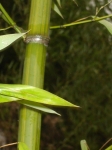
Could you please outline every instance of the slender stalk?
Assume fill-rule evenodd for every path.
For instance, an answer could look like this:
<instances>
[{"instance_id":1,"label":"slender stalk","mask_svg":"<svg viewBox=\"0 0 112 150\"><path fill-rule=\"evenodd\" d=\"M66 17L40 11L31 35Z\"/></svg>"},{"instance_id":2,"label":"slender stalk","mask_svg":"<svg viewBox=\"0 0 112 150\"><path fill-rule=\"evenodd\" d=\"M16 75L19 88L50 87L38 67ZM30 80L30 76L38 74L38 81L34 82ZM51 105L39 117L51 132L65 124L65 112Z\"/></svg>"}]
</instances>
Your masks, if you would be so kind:
<instances>
[{"instance_id":1,"label":"slender stalk","mask_svg":"<svg viewBox=\"0 0 112 150\"><path fill-rule=\"evenodd\" d=\"M12 19L8 14L1 4L0 5L1 14L0 14L3 19L10 25L19 33L21 33L21 30Z\"/></svg>"},{"instance_id":2,"label":"slender stalk","mask_svg":"<svg viewBox=\"0 0 112 150\"><path fill-rule=\"evenodd\" d=\"M44 72L46 53L46 47L43 45L35 43L29 43L26 48L26 52L24 65L23 78L23 84L26 84L34 86L41 88L43 88L44 76ZM40 145L40 141L41 123L41 113L27 107L23 106L22 105L20 110L19 129L19 139L18 137L19 142L25 142L28 146L30 150L39 150ZM52 0L31 0L31 7L30 14L29 25L28 30L30 30L29 35L34 35L38 34L41 35L48 36L49 26L50 15L51 5Z\"/></svg>"},{"instance_id":3,"label":"slender stalk","mask_svg":"<svg viewBox=\"0 0 112 150\"><path fill-rule=\"evenodd\" d=\"M92 18L93 19L89 19L85 20L85 18L83 19L83 18L79 20L83 20L82 21L75 21L71 23L67 24L54 26L50 27L50 29L64 28L71 26L82 24L87 23L95 22L108 18L112 17L112 15L107 15L102 17L92 16L88 16ZM87 16L86 18L88 18Z\"/></svg>"}]
</instances>

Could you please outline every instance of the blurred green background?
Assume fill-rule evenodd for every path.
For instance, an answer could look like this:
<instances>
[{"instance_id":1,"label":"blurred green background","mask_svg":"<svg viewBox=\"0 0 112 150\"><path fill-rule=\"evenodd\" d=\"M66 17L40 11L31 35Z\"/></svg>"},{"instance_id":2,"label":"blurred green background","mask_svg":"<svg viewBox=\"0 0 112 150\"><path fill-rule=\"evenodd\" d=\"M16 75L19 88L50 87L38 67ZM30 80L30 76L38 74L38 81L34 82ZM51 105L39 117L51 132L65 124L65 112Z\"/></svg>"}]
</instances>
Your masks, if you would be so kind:
<instances>
[{"instance_id":1,"label":"blurred green background","mask_svg":"<svg viewBox=\"0 0 112 150\"><path fill-rule=\"evenodd\" d=\"M58 112L62 114L62 118L55 115L43 114L42 124L41 145L41 150L69 150L80 149L80 140L86 139L89 146L91 150L95 150L100 148L106 141L112 137L112 115L111 111L112 107L112 43L112 37L106 29L101 25L97 23L91 23L79 25L61 29L50 30L50 41L46 57L46 62L45 81L44 88L49 91L54 93L66 99L75 104L81 106L81 109L59 108L55 108ZM0 52L0 83L21 83L25 48L25 44L20 40L8 48L4 51ZM55 25L59 25L72 22L78 19L86 17L86 16L95 15L96 7L100 7L109 1L105 0L78 0L78 8L73 1L68 1L62 0L62 8L61 10L64 17L64 20L59 17L53 10L51 13L51 26ZM5 134L8 143L17 141L18 120L18 116L19 106L15 103L6 104L0 105L0 128ZM10 15L15 21L18 25L27 30L28 17L29 17L30 0L13 0L7 1L1 0L1 2ZM110 4L106 7L100 11L99 16L111 14L112 10L112 4ZM8 26L0 17L0 29ZM11 32L15 32L11 29L7 31L0 32L0 34L13 33ZM11 150L16 148L10 147Z\"/></svg>"}]
</instances>

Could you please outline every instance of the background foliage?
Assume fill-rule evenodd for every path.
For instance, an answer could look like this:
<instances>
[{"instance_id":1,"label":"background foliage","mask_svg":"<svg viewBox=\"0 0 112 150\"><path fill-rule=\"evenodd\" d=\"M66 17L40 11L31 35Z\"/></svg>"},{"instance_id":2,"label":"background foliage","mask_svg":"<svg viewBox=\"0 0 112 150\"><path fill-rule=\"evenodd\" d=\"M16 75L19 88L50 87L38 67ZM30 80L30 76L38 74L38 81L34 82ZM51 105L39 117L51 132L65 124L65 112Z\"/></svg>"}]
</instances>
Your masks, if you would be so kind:
<instances>
[{"instance_id":1,"label":"background foliage","mask_svg":"<svg viewBox=\"0 0 112 150\"><path fill-rule=\"evenodd\" d=\"M62 113L62 117L54 116L56 115L43 114L42 132L41 149L46 150L67 150L80 149L80 139L86 139L91 149L99 149L112 135L111 133L112 129L111 125L112 121L112 115L111 111L112 101L112 86L111 82L112 70L111 64L112 62L112 37L105 28L101 25L97 23L92 23L88 24L79 25L62 29L50 30L50 38L51 38L47 53L46 60L45 85L45 89L46 89L82 107L78 110L70 109L58 108L58 112ZM24 59L24 49L25 45L22 41L18 41L13 45L6 50L0 53L0 83L21 83L21 79L23 63ZM64 21L52 11L51 14L51 25L58 25L71 22L83 17L95 14L95 8L103 5L108 2L105 0L90 0L86 1L80 0L78 2L78 7L72 2L66 1L62 1L62 12L64 17ZM14 103L10 104L4 104L0 106L0 127L5 133L8 143L11 142L17 141L18 113L19 106ZM5 1L1 0L1 2L12 18L17 22L17 24L27 30L27 24L29 11L29 7L30 1L22 0L17 0ZM99 13L100 16L105 15L111 12L111 4ZM0 28L6 27L8 25L0 18ZM7 31L12 33L14 31L12 29ZM0 33L2 34L6 33L6 31Z\"/></svg>"}]
</instances>

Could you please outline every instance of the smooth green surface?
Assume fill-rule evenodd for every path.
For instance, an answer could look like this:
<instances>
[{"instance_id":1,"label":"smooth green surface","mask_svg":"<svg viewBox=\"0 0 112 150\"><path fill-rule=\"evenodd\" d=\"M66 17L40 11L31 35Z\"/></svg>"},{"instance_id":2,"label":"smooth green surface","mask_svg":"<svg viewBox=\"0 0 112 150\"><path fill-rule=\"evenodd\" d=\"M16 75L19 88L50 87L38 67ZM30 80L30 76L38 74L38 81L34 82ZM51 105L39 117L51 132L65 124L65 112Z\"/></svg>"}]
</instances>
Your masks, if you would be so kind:
<instances>
[{"instance_id":1,"label":"smooth green surface","mask_svg":"<svg viewBox=\"0 0 112 150\"><path fill-rule=\"evenodd\" d=\"M44 104L58 106L76 107L79 107L71 103L51 93L41 89L31 86L26 85L10 84L0 84L0 103L16 101L27 106L37 110L40 111L48 113L59 114L53 110L43 105L41 105Z\"/></svg>"},{"instance_id":2,"label":"smooth green surface","mask_svg":"<svg viewBox=\"0 0 112 150\"><path fill-rule=\"evenodd\" d=\"M41 112L49 113L54 114L60 115L60 114L53 110L41 104L33 102L29 102L24 100L25 101L17 101L21 104L23 104L31 108L36 109Z\"/></svg>"},{"instance_id":3,"label":"smooth green surface","mask_svg":"<svg viewBox=\"0 0 112 150\"><path fill-rule=\"evenodd\" d=\"M24 64L25 64L24 68L23 77L23 84L28 84L34 86L38 86L36 87L42 88L43 86L44 70L46 55L46 51L44 46L43 45L35 44L28 44L27 47L25 60ZM38 76L38 81L37 79ZM27 75L26 73L27 71Z\"/></svg>"},{"instance_id":4,"label":"smooth green surface","mask_svg":"<svg viewBox=\"0 0 112 150\"><path fill-rule=\"evenodd\" d=\"M81 150L88 150L88 146L87 145L86 140L81 140L80 144L81 146Z\"/></svg>"},{"instance_id":5,"label":"smooth green surface","mask_svg":"<svg viewBox=\"0 0 112 150\"><path fill-rule=\"evenodd\" d=\"M79 104L82 108L81 110L67 109L59 108L62 113L62 117L60 118L63 122L59 130L54 130L60 134L60 129L65 134L61 134L62 138L67 140L60 141L60 138L54 137L52 144L57 150L60 146L60 150L65 149L69 149L68 144L72 148L76 150L80 150L79 146L79 142L82 138L87 137L87 141L90 147L90 150L98 150L107 140L111 135L111 125L109 126L111 122L112 118L112 85L111 81L112 77L112 39L110 34L105 28L105 27L97 22L74 26L63 29L52 30L50 34L51 35L50 39L50 46L48 46L47 56L46 81L45 85L46 89L48 89L74 103ZM100 7L103 3L100 1L94 1L95 5L93 7L89 5L89 1L77 1L79 5L78 8L72 0L68 1L63 1L62 4L63 14L65 18L66 22L71 22L84 17L95 14L96 6ZM18 57L16 62L12 60L14 62L14 66L7 70L6 67L9 68L11 65L4 62L7 56L11 57L11 55L3 53L3 57L4 67L0 68L1 73L0 77L1 81L5 83L10 81L16 83L20 83L18 80L20 69L14 67L18 62ZM14 14L14 16L12 16L16 22L19 22L21 17L21 21L25 26L25 21L29 13L30 12L26 13L26 16L23 15L27 8L27 2L23 10L23 4L20 3L26 1L18 1L18 3L11 3L8 1L0 0L5 2L4 6L10 14ZM53 19L50 25L59 25L64 23L62 19L52 10ZM106 15L105 11L110 9L111 5L100 12L100 16ZM18 53L19 58L23 57L24 50L19 53L20 49L16 49ZM17 118L12 118L11 122L9 121L9 125L13 123L13 121L17 122ZM1 115L6 112L5 106L1 111ZM70 124L64 122L69 119L72 120ZM47 140L44 140L43 147L40 148L43 150ZM50 141L45 148L48 149L51 145ZM15 16L17 15L16 14L20 14L20 10L22 12L19 18ZM74 144L74 132L77 137ZM14 130L16 134L17 129L15 123ZM70 129L68 130L65 133L62 129ZM49 141L52 136L52 131L49 137ZM104 0L103 4L107 3L107 0ZM1 18L1 23L4 24L3 20ZM11 118L7 117L7 121L10 120ZM104 141L101 139L103 134ZM4 122L0 122L1 126ZM89 10L84 9L89 7ZM19 9L16 9L20 5ZM11 9L13 6L15 9ZM7 5L9 6L7 9ZM109 146L107 145L105 148ZM5 129L5 123L4 126Z\"/></svg>"},{"instance_id":6,"label":"smooth green surface","mask_svg":"<svg viewBox=\"0 0 112 150\"><path fill-rule=\"evenodd\" d=\"M42 89L31 86L23 85L16 85L0 84L0 94L13 97L26 100L35 102L45 104L57 106L62 106L75 107L79 107L67 101L62 98L51 93L47 91L43 90Z\"/></svg>"},{"instance_id":7,"label":"smooth green surface","mask_svg":"<svg viewBox=\"0 0 112 150\"><path fill-rule=\"evenodd\" d=\"M43 88L44 77L44 73L46 54L46 47L43 45L38 44L34 43L30 43L28 44L27 45L25 59L24 63L23 80L23 84L33 85L34 86L41 88ZM40 143L41 123L41 113L39 112L24 106L22 106L20 111L19 128L19 135L18 140L27 144L30 150L39 150L40 148ZM49 34L49 24L50 18L51 6L52 0L31 0L31 4L30 15L29 21L28 30L30 30L29 35L33 35L38 34L48 36Z\"/></svg>"},{"instance_id":8,"label":"smooth green surface","mask_svg":"<svg viewBox=\"0 0 112 150\"><path fill-rule=\"evenodd\" d=\"M112 145L107 148L104 150L112 150Z\"/></svg>"},{"instance_id":9,"label":"smooth green surface","mask_svg":"<svg viewBox=\"0 0 112 150\"><path fill-rule=\"evenodd\" d=\"M41 104L35 102L25 101L27 100L22 100L18 98L8 96L4 95L0 95L0 103L3 103L16 101L21 104L23 104L33 109L43 112L55 114L59 115L61 114L59 114L55 111Z\"/></svg>"},{"instance_id":10,"label":"smooth green surface","mask_svg":"<svg viewBox=\"0 0 112 150\"><path fill-rule=\"evenodd\" d=\"M0 95L0 103L10 102L14 101L18 101L20 99L13 97L2 95Z\"/></svg>"},{"instance_id":11,"label":"smooth green surface","mask_svg":"<svg viewBox=\"0 0 112 150\"><path fill-rule=\"evenodd\" d=\"M11 44L24 35L26 34L24 33L15 33L17 34L13 34L1 35L0 38L0 50L2 50Z\"/></svg>"},{"instance_id":12,"label":"smooth green surface","mask_svg":"<svg viewBox=\"0 0 112 150\"><path fill-rule=\"evenodd\" d=\"M29 25L28 27L30 31L29 34L39 34L47 36L49 35L49 24L50 18L51 6L52 0L40 0L42 1L38 0L32 0L31 3L31 9L30 14Z\"/></svg>"},{"instance_id":13,"label":"smooth green surface","mask_svg":"<svg viewBox=\"0 0 112 150\"><path fill-rule=\"evenodd\" d=\"M20 142L18 144L18 149L21 150L29 150L28 146L24 143Z\"/></svg>"},{"instance_id":14,"label":"smooth green surface","mask_svg":"<svg viewBox=\"0 0 112 150\"><path fill-rule=\"evenodd\" d=\"M59 0L57 0L58 5L61 7L61 1Z\"/></svg>"},{"instance_id":15,"label":"smooth green surface","mask_svg":"<svg viewBox=\"0 0 112 150\"><path fill-rule=\"evenodd\" d=\"M99 22L99 23L105 26L110 33L111 35L112 33L112 23L106 20L101 20L97 22Z\"/></svg>"},{"instance_id":16,"label":"smooth green surface","mask_svg":"<svg viewBox=\"0 0 112 150\"><path fill-rule=\"evenodd\" d=\"M52 8L59 16L63 18L63 16L58 7L53 1L52 4Z\"/></svg>"}]
</instances>

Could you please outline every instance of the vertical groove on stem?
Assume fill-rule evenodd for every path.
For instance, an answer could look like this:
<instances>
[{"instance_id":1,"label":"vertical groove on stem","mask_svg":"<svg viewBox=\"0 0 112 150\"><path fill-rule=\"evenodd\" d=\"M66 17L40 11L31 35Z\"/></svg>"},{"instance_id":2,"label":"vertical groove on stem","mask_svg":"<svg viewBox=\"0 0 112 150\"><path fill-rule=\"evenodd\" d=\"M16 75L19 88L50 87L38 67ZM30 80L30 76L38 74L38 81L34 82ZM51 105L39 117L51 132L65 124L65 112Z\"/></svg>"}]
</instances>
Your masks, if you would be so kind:
<instances>
[{"instance_id":1,"label":"vertical groove on stem","mask_svg":"<svg viewBox=\"0 0 112 150\"><path fill-rule=\"evenodd\" d=\"M23 84L26 84L34 86L41 88L43 88L44 76L45 61L46 55L46 47L43 45L35 43L29 43L26 48L26 52L24 64L23 79ZM28 146L30 150L39 150L40 145L40 141L41 123L41 113L22 105L20 110L19 127L19 134L18 141L21 142L25 142ZM51 5L52 0L31 0L31 9L30 14L29 25L28 30L30 30L29 35L36 35L36 34L48 36L49 26L50 15Z\"/></svg>"}]
</instances>

